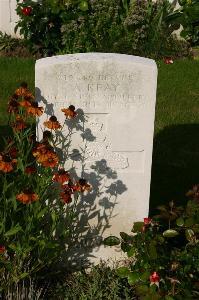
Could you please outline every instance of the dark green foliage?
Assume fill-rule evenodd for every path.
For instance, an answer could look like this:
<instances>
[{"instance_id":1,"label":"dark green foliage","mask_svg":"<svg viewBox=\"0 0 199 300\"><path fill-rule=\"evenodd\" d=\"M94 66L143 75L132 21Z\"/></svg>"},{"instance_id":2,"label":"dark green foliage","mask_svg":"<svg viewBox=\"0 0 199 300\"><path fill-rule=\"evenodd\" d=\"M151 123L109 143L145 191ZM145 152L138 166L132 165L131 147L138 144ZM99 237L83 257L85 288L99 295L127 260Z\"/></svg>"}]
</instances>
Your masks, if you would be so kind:
<instances>
[{"instance_id":1,"label":"dark green foliage","mask_svg":"<svg viewBox=\"0 0 199 300\"><path fill-rule=\"evenodd\" d=\"M21 39L15 38L5 33L3 34L0 30L0 56L8 56L6 57L12 56L27 57L31 57L33 56L27 49L25 40Z\"/></svg>"},{"instance_id":2,"label":"dark green foliage","mask_svg":"<svg viewBox=\"0 0 199 300\"><path fill-rule=\"evenodd\" d=\"M107 1L103 0L90 0L89 7L89 12L81 12L78 8L74 8L71 12L63 16L62 29L62 36L63 52L68 53L97 51L102 52L116 52L117 45L124 34L124 29L121 22L122 9L120 0L111 0Z\"/></svg>"},{"instance_id":3,"label":"dark green foliage","mask_svg":"<svg viewBox=\"0 0 199 300\"><path fill-rule=\"evenodd\" d=\"M199 45L199 4L198 0L179 0L179 4L182 6L180 8L167 16L167 20L172 23L175 24L180 24L183 26L183 30L181 32L181 36L187 40L193 46Z\"/></svg>"},{"instance_id":4,"label":"dark green foliage","mask_svg":"<svg viewBox=\"0 0 199 300\"><path fill-rule=\"evenodd\" d=\"M124 266L117 269L117 274L122 278L127 278L129 284L133 286L140 297L139 299L166 299L182 299L183 296L186 299L198 299L199 291L199 199L199 185L195 185L186 195L192 199L188 201L185 207L174 205L176 204L172 201L167 205L162 205L158 207L159 214L152 218L145 218L143 222L136 222L132 228L133 235L128 236L123 233L121 234L121 248L128 256L133 258L133 263L128 267ZM113 237L112 237L110 245L112 245ZM108 244L106 239L106 245Z\"/></svg>"},{"instance_id":5,"label":"dark green foliage","mask_svg":"<svg viewBox=\"0 0 199 300\"><path fill-rule=\"evenodd\" d=\"M158 0L156 4L150 0L139 1L119 0L52 0L43 0L36 2L32 0L28 0L25 2L18 2L17 12L20 18L16 28L20 28L20 33L23 34L27 44L33 52L39 52L44 56L56 54L61 54L83 52L111 52L131 54L150 57L175 56L187 56L189 53L188 46L185 42L179 41L170 33L179 26L175 24L171 24L167 18L174 10L174 5L170 4L168 0ZM29 11L24 13L24 9L29 9Z\"/></svg>"},{"instance_id":6,"label":"dark green foliage","mask_svg":"<svg viewBox=\"0 0 199 300\"><path fill-rule=\"evenodd\" d=\"M18 2L17 13L20 16L20 20L17 25L15 29L20 28L19 32L23 35L30 49L33 53L38 52L42 53L42 55L49 55L55 53L59 50L59 46L61 42L61 34L60 30L61 24L61 17L59 7L55 11L53 4L55 2L46 0L36 2L31 0L23 2L16 1ZM32 11L31 11L30 15L24 15L22 10L27 7L31 7Z\"/></svg>"},{"instance_id":7,"label":"dark green foliage","mask_svg":"<svg viewBox=\"0 0 199 300\"><path fill-rule=\"evenodd\" d=\"M119 277L118 276L115 271L111 269L104 264L100 265L92 268L90 272L82 272L76 273L70 276L66 277L64 281L57 283L56 287L52 287L52 291L50 295L49 294L49 299L70 300L107 300L113 300L128 299L130 300L137 299L134 289L128 284L127 280Z\"/></svg>"}]
</instances>

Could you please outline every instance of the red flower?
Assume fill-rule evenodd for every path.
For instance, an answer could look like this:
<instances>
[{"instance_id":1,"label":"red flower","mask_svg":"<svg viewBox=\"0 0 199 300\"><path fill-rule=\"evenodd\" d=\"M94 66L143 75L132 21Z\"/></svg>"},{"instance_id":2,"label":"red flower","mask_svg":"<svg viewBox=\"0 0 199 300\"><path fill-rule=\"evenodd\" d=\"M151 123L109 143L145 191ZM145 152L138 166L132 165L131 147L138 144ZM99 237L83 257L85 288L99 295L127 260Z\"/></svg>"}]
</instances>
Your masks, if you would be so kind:
<instances>
[{"instance_id":1,"label":"red flower","mask_svg":"<svg viewBox=\"0 0 199 300\"><path fill-rule=\"evenodd\" d=\"M64 191L60 193L60 196L62 200L64 203L65 204L71 203L72 201L71 193L67 192L68 191Z\"/></svg>"},{"instance_id":2,"label":"red flower","mask_svg":"<svg viewBox=\"0 0 199 300\"><path fill-rule=\"evenodd\" d=\"M25 173L29 175L34 174L32 173L36 173L36 168L32 166L28 167L25 168Z\"/></svg>"},{"instance_id":3,"label":"red flower","mask_svg":"<svg viewBox=\"0 0 199 300\"><path fill-rule=\"evenodd\" d=\"M165 64L173 64L173 61L171 57L165 57L163 60Z\"/></svg>"},{"instance_id":4,"label":"red flower","mask_svg":"<svg viewBox=\"0 0 199 300\"><path fill-rule=\"evenodd\" d=\"M0 254L1 254L5 253L6 249L5 246L1 245L0 246Z\"/></svg>"},{"instance_id":5,"label":"red flower","mask_svg":"<svg viewBox=\"0 0 199 300\"><path fill-rule=\"evenodd\" d=\"M29 16L30 15L32 11L32 7L28 6L30 7L23 7L22 10L22 14L26 16Z\"/></svg>"},{"instance_id":6,"label":"red flower","mask_svg":"<svg viewBox=\"0 0 199 300\"><path fill-rule=\"evenodd\" d=\"M152 220L151 218L144 218L144 224L147 225L151 224Z\"/></svg>"},{"instance_id":7,"label":"red flower","mask_svg":"<svg viewBox=\"0 0 199 300\"><path fill-rule=\"evenodd\" d=\"M157 272L153 272L150 276L150 280L151 284L155 284L158 285L160 280L160 277Z\"/></svg>"},{"instance_id":8,"label":"red flower","mask_svg":"<svg viewBox=\"0 0 199 300\"><path fill-rule=\"evenodd\" d=\"M71 196L73 193L73 186L70 184L66 184L62 186L62 193L61 191L60 196L62 200L65 204L67 204L71 202L72 202L72 198Z\"/></svg>"}]
</instances>

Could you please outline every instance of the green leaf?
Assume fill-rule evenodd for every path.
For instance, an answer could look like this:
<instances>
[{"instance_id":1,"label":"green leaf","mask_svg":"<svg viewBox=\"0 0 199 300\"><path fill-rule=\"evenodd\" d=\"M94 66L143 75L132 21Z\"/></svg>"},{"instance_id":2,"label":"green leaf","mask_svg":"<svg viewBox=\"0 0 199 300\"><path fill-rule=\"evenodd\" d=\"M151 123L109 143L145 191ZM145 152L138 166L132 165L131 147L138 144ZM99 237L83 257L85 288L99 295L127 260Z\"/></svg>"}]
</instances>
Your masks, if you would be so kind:
<instances>
[{"instance_id":1,"label":"green leaf","mask_svg":"<svg viewBox=\"0 0 199 300\"><path fill-rule=\"evenodd\" d=\"M133 226L133 227L132 231L135 232L141 232L144 225L144 222L135 222Z\"/></svg>"},{"instance_id":2,"label":"green leaf","mask_svg":"<svg viewBox=\"0 0 199 300\"><path fill-rule=\"evenodd\" d=\"M146 271L140 275L140 279L144 281L148 281L150 277L150 274L152 274L148 271Z\"/></svg>"},{"instance_id":3,"label":"green leaf","mask_svg":"<svg viewBox=\"0 0 199 300\"><path fill-rule=\"evenodd\" d=\"M186 237L188 241L193 241L193 240L195 236L194 231L191 229L186 229L185 234Z\"/></svg>"},{"instance_id":4,"label":"green leaf","mask_svg":"<svg viewBox=\"0 0 199 300\"><path fill-rule=\"evenodd\" d=\"M169 229L163 232L163 236L169 238L175 237L179 234L176 230L172 229Z\"/></svg>"},{"instance_id":5,"label":"green leaf","mask_svg":"<svg viewBox=\"0 0 199 300\"><path fill-rule=\"evenodd\" d=\"M174 300L174 298L170 296L166 295L168 296L165 296L165 300Z\"/></svg>"},{"instance_id":6,"label":"green leaf","mask_svg":"<svg viewBox=\"0 0 199 300\"><path fill-rule=\"evenodd\" d=\"M105 244L103 245L112 246L119 245L120 243L120 239L118 237L112 236L108 236L110 237L105 238L103 242Z\"/></svg>"},{"instance_id":7,"label":"green leaf","mask_svg":"<svg viewBox=\"0 0 199 300\"><path fill-rule=\"evenodd\" d=\"M149 293L149 289L147 285L139 285L136 289L136 293L137 291L138 295L142 295L143 296L148 294Z\"/></svg>"},{"instance_id":8,"label":"green leaf","mask_svg":"<svg viewBox=\"0 0 199 300\"><path fill-rule=\"evenodd\" d=\"M177 226L179 226L180 227L184 225L184 219L181 217L179 217L176 221Z\"/></svg>"},{"instance_id":9,"label":"green leaf","mask_svg":"<svg viewBox=\"0 0 199 300\"><path fill-rule=\"evenodd\" d=\"M129 235L124 232L120 232L120 235L122 239L126 242L132 242L134 238L134 237Z\"/></svg>"},{"instance_id":10,"label":"green leaf","mask_svg":"<svg viewBox=\"0 0 199 300\"><path fill-rule=\"evenodd\" d=\"M156 257L158 257L156 248L154 242L153 241L149 244L149 248L148 249L150 258L154 260L158 258Z\"/></svg>"},{"instance_id":11,"label":"green leaf","mask_svg":"<svg viewBox=\"0 0 199 300\"><path fill-rule=\"evenodd\" d=\"M132 246L131 245L127 243L122 241L121 244L121 249L123 252L127 252L131 250Z\"/></svg>"},{"instance_id":12,"label":"green leaf","mask_svg":"<svg viewBox=\"0 0 199 300\"><path fill-rule=\"evenodd\" d=\"M116 272L119 277L124 278L128 277L128 276L130 272L128 268L126 267L121 267L117 269L116 268Z\"/></svg>"},{"instance_id":13,"label":"green leaf","mask_svg":"<svg viewBox=\"0 0 199 300\"><path fill-rule=\"evenodd\" d=\"M23 162L21 158L18 158L17 163L18 163L17 168L18 166L18 169L22 171L23 174L24 172L24 166Z\"/></svg>"},{"instance_id":14,"label":"green leaf","mask_svg":"<svg viewBox=\"0 0 199 300\"><path fill-rule=\"evenodd\" d=\"M22 228L18 223L16 226L12 228L8 231L5 233L5 235L6 237L14 235L23 229Z\"/></svg>"},{"instance_id":15,"label":"green leaf","mask_svg":"<svg viewBox=\"0 0 199 300\"><path fill-rule=\"evenodd\" d=\"M88 2L83 0L84 1L81 1L79 5L79 9L83 11L87 11L88 9Z\"/></svg>"},{"instance_id":16,"label":"green leaf","mask_svg":"<svg viewBox=\"0 0 199 300\"><path fill-rule=\"evenodd\" d=\"M194 225L194 218L190 217L186 219L185 222L185 226L188 227L192 227L190 226Z\"/></svg>"},{"instance_id":17,"label":"green leaf","mask_svg":"<svg viewBox=\"0 0 199 300\"><path fill-rule=\"evenodd\" d=\"M140 280L139 275L138 273L131 273L133 272L129 273L128 278L128 282L131 286L132 285L136 283Z\"/></svg>"},{"instance_id":18,"label":"green leaf","mask_svg":"<svg viewBox=\"0 0 199 300\"><path fill-rule=\"evenodd\" d=\"M7 246L9 247L9 248L15 251L19 248L14 244L11 244Z\"/></svg>"},{"instance_id":19,"label":"green leaf","mask_svg":"<svg viewBox=\"0 0 199 300\"><path fill-rule=\"evenodd\" d=\"M199 233L199 224L195 224L192 228L194 232L195 233Z\"/></svg>"},{"instance_id":20,"label":"green leaf","mask_svg":"<svg viewBox=\"0 0 199 300\"><path fill-rule=\"evenodd\" d=\"M135 255L136 251L137 250L133 247L131 247L127 252L128 257L133 257Z\"/></svg>"},{"instance_id":21,"label":"green leaf","mask_svg":"<svg viewBox=\"0 0 199 300\"><path fill-rule=\"evenodd\" d=\"M40 211L37 216L38 220L39 219L44 216L44 215L48 209L46 206L45 208Z\"/></svg>"},{"instance_id":22,"label":"green leaf","mask_svg":"<svg viewBox=\"0 0 199 300\"><path fill-rule=\"evenodd\" d=\"M29 273L25 272L23 273L20 275L19 275L18 279L20 280L25 278L25 277L29 276Z\"/></svg>"}]
</instances>

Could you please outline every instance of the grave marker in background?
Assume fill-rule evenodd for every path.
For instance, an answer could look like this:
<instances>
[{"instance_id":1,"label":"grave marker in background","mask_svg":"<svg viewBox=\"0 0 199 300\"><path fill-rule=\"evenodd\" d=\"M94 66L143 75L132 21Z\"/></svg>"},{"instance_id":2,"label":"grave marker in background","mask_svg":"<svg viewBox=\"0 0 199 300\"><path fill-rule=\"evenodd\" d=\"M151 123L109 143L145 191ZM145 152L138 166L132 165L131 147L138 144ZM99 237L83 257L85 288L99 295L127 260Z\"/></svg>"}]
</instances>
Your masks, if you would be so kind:
<instances>
[{"instance_id":1,"label":"grave marker in background","mask_svg":"<svg viewBox=\"0 0 199 300\"><path fill-rule=\"evenodd\" d=\"M117 257L121 254L113 248L99 246L101 239L110 235L119 236L120 231L129 232L134 221L139 221L148 216L153 138L156 92L157 70L155 62L149 59L127 55L117 54L88 53L81 54L57 56L38 60L36 64L36 96L40 106L45 106L45 113L39 118L37 135L39 140L42 139L43 122L52 115L56 116L60 122L64 123L65 117L61 109L73 104L79 111L77 119L69 126L73 127L72 143L68 153L66 165L67 170L71 167L69 157L72 161L78 176L88 179L93 188L90 194L82 199L82 206L80 210L81 221L86 230L80 235L84 241L79 250L77 245L77 257L84 261L86 250L90 261ZM90 228L86 227L89 222Z\"/></svg>"}]
</instances>

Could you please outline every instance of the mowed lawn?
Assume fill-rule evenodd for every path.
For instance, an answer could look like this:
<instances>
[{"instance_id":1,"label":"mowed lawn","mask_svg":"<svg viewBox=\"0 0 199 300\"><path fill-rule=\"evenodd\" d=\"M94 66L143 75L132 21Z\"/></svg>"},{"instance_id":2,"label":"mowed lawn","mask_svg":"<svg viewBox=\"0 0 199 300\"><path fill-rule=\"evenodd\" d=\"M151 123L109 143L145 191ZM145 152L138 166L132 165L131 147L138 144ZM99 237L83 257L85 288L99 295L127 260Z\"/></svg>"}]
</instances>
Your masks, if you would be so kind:
<instances>
[{"instance_id":1,"label":"mowed lawn","mask_svg":"<svg viewBox=\"0 0 199 300\"><path fill-rule=\"evenodd\" d=\"M154 142L150 205L151 213L155 213L154 208L158 205L173 200L180 204L186 201L185 192L195 184L199 183L199 86L199 61L186 59L176 61L171 65L167 65L162 62L158 62L158 82ZM34 67L35 61L30 59L10 58L4 58L0 57L0 137L5 136L8 132L6 106L9 97L22 81L26 81L33 92L34 88Z\"/></svg>"}]
</instances>

